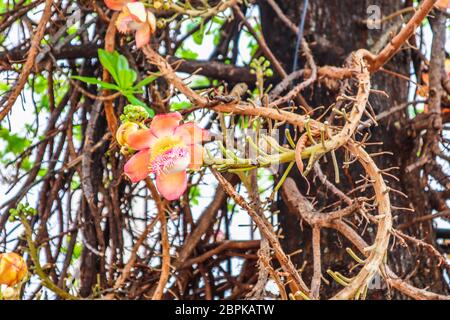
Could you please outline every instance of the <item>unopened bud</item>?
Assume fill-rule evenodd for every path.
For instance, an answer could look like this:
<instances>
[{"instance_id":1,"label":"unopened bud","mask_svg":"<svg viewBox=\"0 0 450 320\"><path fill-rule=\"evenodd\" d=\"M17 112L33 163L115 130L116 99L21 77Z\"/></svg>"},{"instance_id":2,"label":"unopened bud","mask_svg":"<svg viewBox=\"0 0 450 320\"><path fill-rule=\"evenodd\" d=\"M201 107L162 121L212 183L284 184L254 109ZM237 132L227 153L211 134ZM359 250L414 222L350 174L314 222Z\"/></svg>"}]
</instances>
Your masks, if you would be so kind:
<instances>
[{"instance_id":1,"label":"unopened bud","mask_svg":"<svg viewBox=\"0 0 450 320\"><path fill-rule=\"evenodd\" d=\"M5 253L0 255L0 285L2 284L6 285L10 287L14 286L19 283L24 279L27 274L27 266L23 258L19 255L15 253Z\"/></svg>"},{"instance_id":2,"label":"unopened bud","mask_svg":"<svg viewBox=\"0 0 450 320\"><path fill-rule=\"evenodd\" d=\"M116 139L118 143L122 146L126 146L129 134L138 130L139 129L139 125L133 122L124 122L118 129L116 133Z\"/></svg>"},{"instance_id":3,"label":"unopened bud","mask_svg":"<svg viewBox=\"0 0 450 320\"><path fill-rule=\"evenodd\" d=\"M120 120L125 123L127 122L131 122L140 123L145 121L149 116L148 112L141 106L132 105L129 105L125 106L123 114L120 116Z\"/></svg>"},{"instance_id":4,"label":"unopened bud","mask_svg":"<svg viewBox=\"0 0 450 320\"><path fill-rule=\"evenodd\" d=\"M157 0L153 2L153 7L156 9L160 9L163 5L164 4L160 1Z\"/></svg>"}]
</instances>

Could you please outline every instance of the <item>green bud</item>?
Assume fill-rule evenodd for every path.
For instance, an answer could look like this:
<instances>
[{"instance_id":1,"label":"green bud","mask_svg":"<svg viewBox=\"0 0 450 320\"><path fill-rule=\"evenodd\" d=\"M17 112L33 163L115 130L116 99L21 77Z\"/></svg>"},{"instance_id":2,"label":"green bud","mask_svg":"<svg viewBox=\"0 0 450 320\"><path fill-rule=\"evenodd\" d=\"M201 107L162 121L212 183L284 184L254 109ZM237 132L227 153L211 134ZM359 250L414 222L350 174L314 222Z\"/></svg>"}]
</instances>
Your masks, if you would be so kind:
<instances>
[{"instance_id":1,"label":"green bud","mask_svg":"<svg viewBox=\"0 0 450 320\"><path fill-rule=\"evenodd\" d=\"M273 76L273 72L272 69L268 69L265 71L265 75L268 77L272 77Z\"/></svg>"},{"instance_id":2,"label":"green bud","mask_svg":"<svg viewBox=\"0 0 450 320\"><path fill-rule=\"evenodd\" d=\"M166 25L166 20L164 19L158 19L157 22L157 28L161 29L165 27Z\"/></svg>"},{"instance_id":3,"label":"green bud","mask_svg":"<svg viewBox=\"0 0 450 320\"><path fill-rule=\"evenodd\" d=\"M125 106L123 114L119 117L122 122L128 122L141 123L145 121L149 116L147 111L143 107L134 105L129 105Z\"/></svg>"}]
</instances>

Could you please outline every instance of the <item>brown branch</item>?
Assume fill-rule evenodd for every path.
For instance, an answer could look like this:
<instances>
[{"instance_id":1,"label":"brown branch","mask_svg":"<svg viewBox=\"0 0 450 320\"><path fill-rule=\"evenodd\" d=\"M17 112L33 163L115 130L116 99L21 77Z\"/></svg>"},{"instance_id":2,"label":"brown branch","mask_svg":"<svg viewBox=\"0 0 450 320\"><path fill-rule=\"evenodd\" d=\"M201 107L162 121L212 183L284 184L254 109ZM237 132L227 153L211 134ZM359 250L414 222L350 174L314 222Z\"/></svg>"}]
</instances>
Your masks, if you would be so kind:
<instances>
[{"instance_id":1,"label":"brown branch","mask_svg":"<svg viewBox=\"0 0 450 320\"><path fill-rule=\"evenodd\" d=\"M189 235L185 241L183 246L178 254L178 259L174 263L174 267L178 269L182 266L192 253L203 235L207 230L214 222L216 218L217 212L223 205L226 201L227 197L226 193L220 188L217 188L216 192L214 197L210 203L205 209L198 220L194 229ZM234 175L229 175L231 176L227 176L227 180L233 185L234 185L238 182L238 178Z\"/></svg>"},{"instance_id":2,"label":"brown branch","mask_svg":"<svg viewBox=\"0 0 450 320\"><path fill-rule=\"evenodd\" d=\"M281 78L286 78L287 74L279 61L272 52L268 46L263 36L258 34L253 28L246 18L242 13L239 7L233 5L233 11L237 16L240 20L246 27L256 40L260 48L269 61L270 61Z\"/></svg>"},{"instance_id":3,"label":"brown branch","mask_svg":"<svg viewBox=\"0 0 450 320\"><path fill-rule=\"evenodd\" d=\"M438 262L438 266L442 265L446 268L447 272L450 272L450 266L447 262L447 258L443 255L435 248L430 244L422 240L418 239L415 238L404 233L399 230L394 229L393 231L392 229L393 234L401 239L405 239L415 244L416 246L423 247L431 253L431 255L435 256L437 258Z\"/></svg>"},{"instance_id":4,"label":"brown branch","mask_svg":"<svg viewBox=\"0 0 450 320\"><path fill-rule=\"evenodd\" d=\"M143 48L143 51L147 58L152 64L156 65L168 82L175 86L179 91L187 97L195 104L201 106L207 105L208 101L207 99L199 95L193 90L184 84L182 80L176 75L173 69L167 61L167 60L162 57L149 46L148 45Z\"/></svg>"},{"instance_id":5,"label":"brown branch","mask_svg":"<svg viewBox=\"0 0 450 320\"><path fill-rule=\"evenodd\" d=\"M228 240L221 243L215 248L204 253L194 258L188 260L183 263L179 268L186 268L191 266L194 264L198 264L203 262L213 256L221 253L224 251L233 249L242 250L257 249L260 244L260 240L246 241L232 241Z\"/></svg>"},{"instance_id":6,"label":"brown branch","mask_svg":"<svg viewBox=\"0 0 450 320\"><path fill-rule=\"evenodd\" d=\"M410 297L417 300L450 300L450 296L447 296L433 293L426 290L417 288L409 284L404 280L400 278L387 266L383 266L384 269L387 276L386 280L390 286ZM369 255L368 251L364 249L369 246L361 236L355 231L342 221L334 221L329 227L334 229L338 231L343 235L351 242L355 245L358 250L365 256L368 257Z\"/></svg>"},{"instance_id":7,"label":"brown branch","mask_svg":"<svg viewBox=\"0 0 450 320\"><path fill-rule=\"evenodd\" d=\"M222 186L227 194L234 199L237 204L247 211L250 216L257 226L261 233L269 242L274 251L276 256L285 272L288 273L296 285L298 290L302 290L306 295L310 292L303 280L290 259L284 252L275 234L274 233L270 224L264 217L260 215L247 203L243 197L238 194L230 183L219 173L214 169L212 169L213 174Z\"/></svg>"},{"instance_id":8,"label":"brown branch","mask_svg":"<svg viewBox=\"0 0 450 320\"><path fill-rule=\"evenodd\" d=\"M130 257L124 268L123 268L121 273L114 285L113 290L116 291L122 287L128 278L131 271L137 260L137 254L139 249L146 239L147 237L152 231L159 219L159 216L152 220L150 224L148 224L146 228L139 238L137 242L135 243L131 252ZM113 299L115 294L114 292L107 295L104 299Z\"/></svg>"},{"instance_id":9,"label":"brown branch","mask_svg":"<svg viewBox=\"0 0 450 320\"><path fill-rule=\"evenodd\" d=\"M170 246L168 236L167 220L165 210L166 201L163 202L155 186L151 180L148 177L146 180L146 184L151 193L152 197L155 201L157 205L158 211L158 216L160 223L161 242L162 254L162 259L161 272L158 284L152 297L152 300L161 300L164 292L164 289L169 279L170 275L171 262L170 253Z\"/></svg>"},{"instance_id":10,"label":"brown branch","mask_svg":"<svg viewBox=\"0 0 450 320\"><path fill-rule=\"evenodd\" d=\"M2 121L9 112L13 106L17 98L20 94L26 83L33 67L35 60L39 52L39 48L41 41L45 34L46 25L50 18L52 14L52 10L53 0L46 0L45 8L38 26L32 39L30 48L27 54L27 59L23 67L20 75L18 80L14 86L13 90L9 96L7 101L4 107L0 112L0 121Z\"/></svg>"},{"instance_id":11,"label":"brown branch","mask_svg":"<svg viewBox=\"0 0 450 320\"><path fill-rule=\"evenodd\" d=\"M364 167L372 182L374 187L379 216L378 229L375 242L370 248L370 254L365 264L356 277L352 280L350 284L334 296L333 299L348 299L353 297L359 289L367 285L375 273L383 263L384 256L387 251L392 221L389 196L388 191L382 176L375 164L368 154L360 147L356 146L352 143L345 145L355 157L356 156L363 167ZM340 222L339 214L331 215L315 212L311 204L298 190L294 181L289 177L283 185L282 194L283 198L287 204L313 227L326 227L334 224ZM345 211L349 213L353 211Z\"/></svg>"},{"instance_id":12,"label":"brown branch","mask_svg":"<svg viewBox=\"0 0 450 320\"><path fill-rule=\"evenodd\" d=\"M423 222L442 217L450 217L450 210L446 210L435 214L431 214L423 216L416 218L411 221L400 225L395 228L397 229L405 229L410 227L417 223Z\"/></svg>"},{"instance_id":13,"label":"brown branch","mask_svg":"<svg viewBox=\"0 0 450 320\"><path fill-rule=\"evenodd\" d=\"M406 25L390 42L378 55L374 56L372 61L370 61L370 71L373 73L377 71L393 57L398 51L403 44L413 35L415 31L421 24L428 14L433 8L434 4L439 0L424 0L423 2L413 16Z\"/></svg>"},{"instance_id":14,"label":"brown branch","mask_svg":"<svg viewBox=\"0 0 450 320\"><path fill-rule=\"evenodd\" d=\"M322 264L321 266L320 237L320 227L316 226L312 228L312 237L313 259L313 275L311 283L311 296L315 299L319 299L322 273L321 270Z\"/></svg>"},{"instance_id":15,"label":"brown branch","mask_svg":"<svg viewBox=\"0 0 450 320\"><path fill-rule=\"evenodd\" d=\"M113 15L108 26L105 37L105 50L108 52L113 52L115 48L116 27L115 23L119 14L116 11ZM107 99L104 103L104 106L106 118L109 130L114 135L117 129L118 125L117 117L114 112L114 108L112 100ZM111 82L111 76L105 67L102 76L104 82ZM104 97L109 95L109 91L104 89L102 96Z\"/></svg>"}]
</instances>

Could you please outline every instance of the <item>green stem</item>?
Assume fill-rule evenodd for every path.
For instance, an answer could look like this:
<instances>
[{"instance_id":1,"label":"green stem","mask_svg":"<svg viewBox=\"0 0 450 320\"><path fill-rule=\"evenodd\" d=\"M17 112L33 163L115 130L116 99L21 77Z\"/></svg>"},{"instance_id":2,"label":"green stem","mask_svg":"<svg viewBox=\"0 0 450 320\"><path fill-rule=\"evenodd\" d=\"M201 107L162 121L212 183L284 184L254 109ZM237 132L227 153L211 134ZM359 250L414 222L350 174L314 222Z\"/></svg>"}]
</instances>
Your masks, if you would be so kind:
<instances>
[{"instance_id":1,"label":"green stem","mask_svg":"<svg viewBox=\"0 0 450 320\"><path fill-rule=\"evenodd\" d=\"M292 168L295 163L296 162L290 162L288 166L283 175L274 189L269 198L269 199L273 199L273 198L278 190L279 190L286 179Z\"/></svg>"},{"instance_id":2,"label":"green stem","mask_svg":"<svg viewBox=\"0 0 450 320\"><path fill-rule=\"evenodd\" d=\"M55 293L62 298L68 300L79 300L79 298L72 295L55 285L43 270L41 264L40 266L38 250L35 246L32 237L32 230L25 216L21 216L20 218L25 230L25 234L30 256L35 268L36 273L41 280L43 285L47 288Z\"/></svg>"}]
</instances>

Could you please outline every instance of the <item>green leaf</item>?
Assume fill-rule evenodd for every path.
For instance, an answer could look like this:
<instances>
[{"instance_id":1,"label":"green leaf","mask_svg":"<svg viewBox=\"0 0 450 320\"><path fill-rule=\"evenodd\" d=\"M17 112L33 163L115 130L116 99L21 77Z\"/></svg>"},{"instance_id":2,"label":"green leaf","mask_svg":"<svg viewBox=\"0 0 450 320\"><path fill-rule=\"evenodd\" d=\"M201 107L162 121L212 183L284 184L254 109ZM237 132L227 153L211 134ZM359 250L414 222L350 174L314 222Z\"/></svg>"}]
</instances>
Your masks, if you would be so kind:
<instances>
[{"instance_id":1,"label":"green leaf","mask_svg":"<svg viewBox=\"0 0 450 320\"><path fill-rule=\"evenodd\" d=\"M118 84L121 89L121 91L124 91L133 87L133 85L137 78L137 75L135 71L131 69L119 69L118 72L118 77L119 79Z\"/></svg>"},{"instance_id":2,"label":"green leaf","mask_svg":"<svg viewBox=\"0 0 450 320\"><path fill-rule=\"evenodd\" d=\"M193 34L193 40L197 45L201 45L203 42L205 31L205 27L203 24L202 27L197 31Z\"/></svg>"},{"instance_id":3,"label":"green leaf","mask_svg":"<svg viewBox=\"0 0 450 320\"><path fill-rule=\"evenodd\" d=\"M189 198L191 202L195 205L198 205L199 203L200 191L198 187L199 186L194 186L189 189Z\"/></svg>"},{"instance_id":4,"label":"green leaf","mask_svg":"<svg viewBox=\"0 0 450 320\"><path fill-rule=\"evenodd\" d=\"M91 77L75 76L70 77L73 79L79 80L86 83L91 84L95 84L100 86L106 89L110 89L119 91L120 89L117 85L109 83L99 80L96 78Z\"/></svg>"},{"instance_id":5,"label":"green leaf","mask_svg":"<svg viewBox=\"0 0 450 320\"><path fill-rule=\"evenodd\" d=\"M72 259L77 260L81 255L83 248L82 244L78 242L77 242L74 247L73 251L73 255Z\"/></svg>"},{"instance_id":6,"label":"green leaf","mask_svg":"<svg viewBox=\"0 0 450 320\"><path fill-rule=\"evenodd\" d=\"M122 55L118 54L117 67L117 71L126 70L130 70L129 64L127 59ZM117 53L116 51L115 53Z\"/></svg>"},{"instance_id":7,"label":"green leaf","mask_svg":"<svg viewBox=\"0 0 450 320\"><path fill-rule=\"evenodd\" d=\"M6 147L2 150L0 150L4 153L12 152L15 155L22 153L25 149L31 145L31 141L25 137L22 137L17 134L11 133L8 129L0 127L0 139L4 140L6 143Z\"/></svg>"},{"instance_id":8,"label":"green leaf","mask_svg":"<svg viewBox=\"0 0 450 320\"><path fill-rule=\"evenodd\" d=\"M6 92L6 91L10 90L10 85L6 84L8 83L0 82L0 93Z\"/></svg>"},{"instance_id":9,"label":"green leaf","mask_svg":"<svg viewBox=\"0 0 450 320\"><path fill-rule=\"evenodd\" d=\"M189 85L191 87L206 87L210 86L210 81L207 77L201 76L196 76L193 80Z\"/></svg>"},{"instance_id":10,"label":"green leaf","mask_svg":"<svg viewBox=\"0 0 450 320\"><path fill-rule=\"evenodd\" d=\"M189 49L186 49L182 47L180 47L176 52L176 56L177 56L183 59L189 60L193 60L197 59L198 55L197 53Z\"/></svg>"},{"instance_id":11,"label":"green leaf","mask_svg":"<svg viewBox=\"0 0 450 320\"><path fill-rule=\"evenodd\" d=\"M119 54L115 50L112 54L102 49L98 49L98 55L101 63L104 68L109 72L117 84L119 84L117 71L117 67L119 58Z\"/></svg>"},{"instance_id":12,"label":"green leaf","mask_svg":"<svg viewBox=\"0 0 450 320\"><path fill-rule=\"evenodd\" d=\"M190 108L193 105L188 101L182 101L180 102L175 102L170 105L170 110L172 111L176 111Z\"/></svg>"},{"instance_id":13,"label":"green leaf","mask_svg":"<svg viewBox=\"0 0 450 320\"><path fill-rule=\"evenodd\" d=\"M141 89L142 87L146 86L154 81L159 77L157 76L149 76L136 84L133 88L136 89Z\"/></svg>"}]
</instances>

